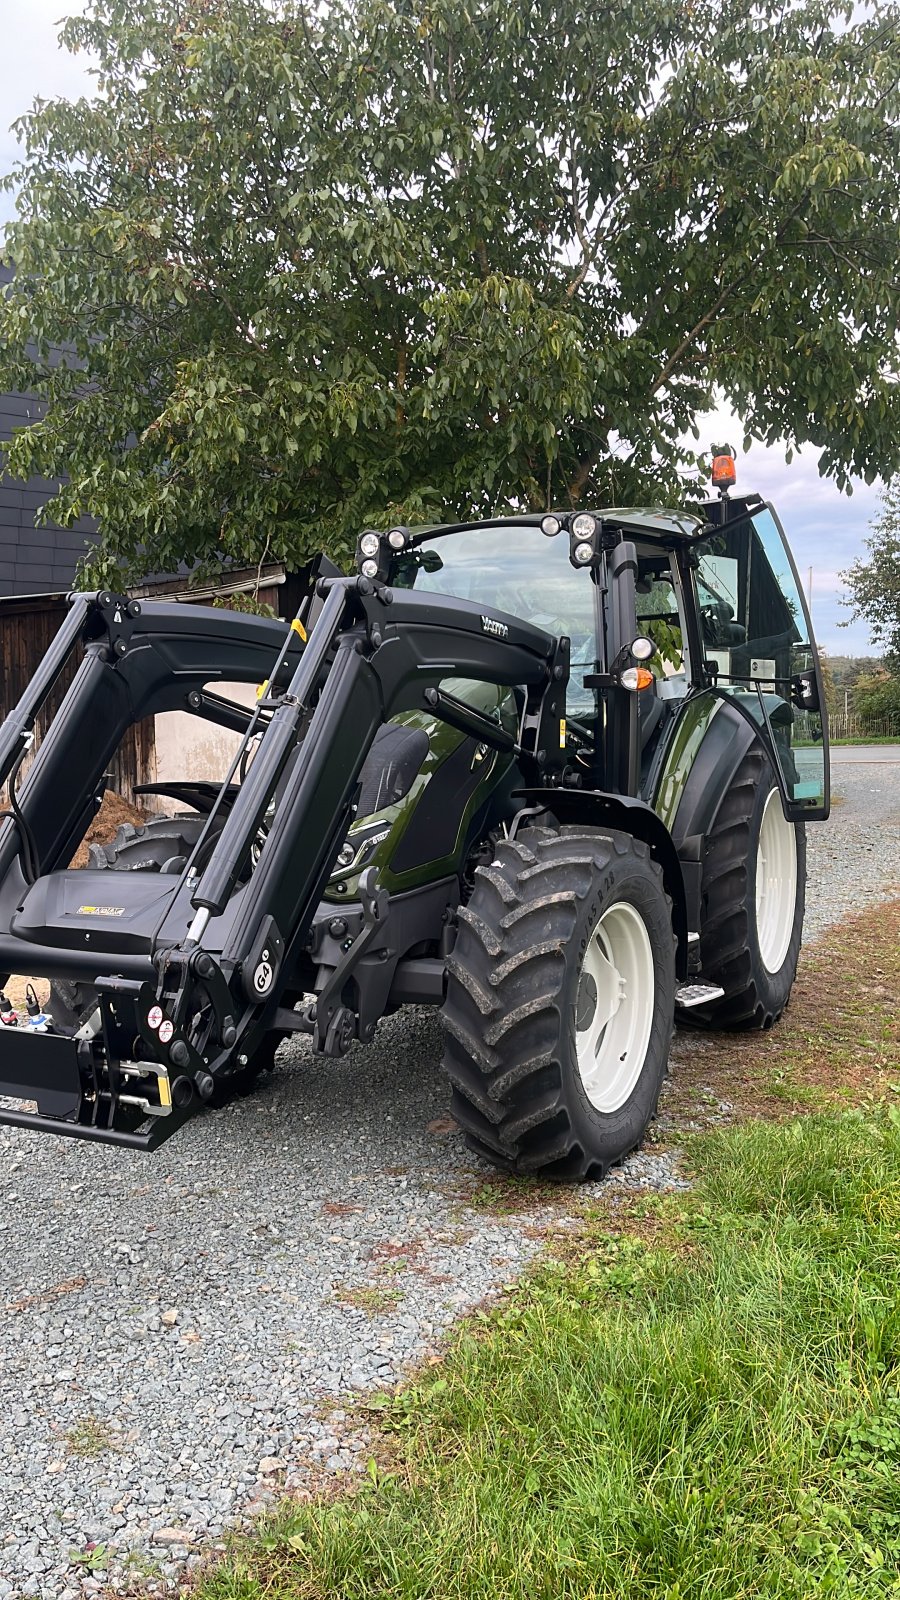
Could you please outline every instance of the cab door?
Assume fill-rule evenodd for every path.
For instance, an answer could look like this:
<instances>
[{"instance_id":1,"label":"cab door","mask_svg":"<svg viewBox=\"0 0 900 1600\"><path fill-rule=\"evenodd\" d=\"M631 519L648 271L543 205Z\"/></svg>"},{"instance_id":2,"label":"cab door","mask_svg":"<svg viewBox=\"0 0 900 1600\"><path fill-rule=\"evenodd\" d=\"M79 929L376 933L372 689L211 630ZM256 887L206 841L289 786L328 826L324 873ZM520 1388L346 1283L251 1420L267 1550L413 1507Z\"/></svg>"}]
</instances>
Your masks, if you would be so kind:
<instances>
[{"instance_id":1,"label":"cab door","mask_svg":"<svg viewBox=\"0 0 900 1600\"><path fill-rule=\"evenodd\" d=\"M791 821L822 820L829 815L830 787L827 722L822 674L809 613L785 535L771 506L765 505L750 513L740 513L693 548L692 559L705 665L718 693L727 696L756 726L775 763L786 816Z\"/></svg>"}]
</instances>

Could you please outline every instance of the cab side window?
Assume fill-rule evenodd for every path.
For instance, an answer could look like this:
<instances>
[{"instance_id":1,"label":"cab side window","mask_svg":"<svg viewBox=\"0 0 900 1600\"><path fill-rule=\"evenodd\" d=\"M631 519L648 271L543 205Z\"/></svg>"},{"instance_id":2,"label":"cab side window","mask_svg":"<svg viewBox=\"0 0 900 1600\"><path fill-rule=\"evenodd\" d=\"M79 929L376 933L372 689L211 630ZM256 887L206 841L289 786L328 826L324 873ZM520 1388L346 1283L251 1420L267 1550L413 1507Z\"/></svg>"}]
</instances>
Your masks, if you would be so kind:
<instances>
[{"instance_id":1,"label":"cab side window","mask_svg":"<svg viewBox=\"0 0 900 1600\"><path fill-rule=\"evenodd\" d=\"M666 680L676 679L685 675L684 631L668 557L655 556L640 559L635 595L638 630L651 639L656 647L656 654L650 664L658 678Z\"/></svg>"}]
</instances>

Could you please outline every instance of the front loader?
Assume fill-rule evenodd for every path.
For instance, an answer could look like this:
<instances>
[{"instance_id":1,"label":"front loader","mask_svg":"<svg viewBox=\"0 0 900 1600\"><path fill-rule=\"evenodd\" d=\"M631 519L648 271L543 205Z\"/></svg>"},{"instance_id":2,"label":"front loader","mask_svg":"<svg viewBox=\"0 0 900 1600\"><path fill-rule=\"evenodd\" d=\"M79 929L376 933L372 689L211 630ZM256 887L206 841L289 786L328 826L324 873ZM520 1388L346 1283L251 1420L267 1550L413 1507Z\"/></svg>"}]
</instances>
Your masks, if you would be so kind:
<instances>
[{"instance_id":1,"label":"front loader","mask_svg":"<svg viewBox=\"0 0 900 1600\"><path fill-rule=\"evenodd\" d=\"M703 1026L770 1026L788 1002L802 929L806 821L828 815L827 759L819 667L803 597L777 520L758 498L719 496L701 517L641 510L517 517L444 528L363 533L354 576L323 575L291 626L251 615L103 593L73 595L69 617L24 697L0 728L0 781L9 783L10 809L0 826L0 988L12 972L50 979L50 1030L0 1027L0 1122L147 1150L254 1080L285 1036L302 1032L325 1058L372 1039L379 1017L409 1003L440 1006L454 1113L474 1149L503 1168L574 1178L598 1175L638 1144L656 1107L675 1015ZM108 763L133 721L177 709L234 731L238 748L222 782L152 785L176 810L93 850L86 869L67 866L101 802ZM74 651L82 660L19 790L17 780L39 713ZM221 690L233 684L262 685L252 710Z\"/></svg>"}]
</instances>

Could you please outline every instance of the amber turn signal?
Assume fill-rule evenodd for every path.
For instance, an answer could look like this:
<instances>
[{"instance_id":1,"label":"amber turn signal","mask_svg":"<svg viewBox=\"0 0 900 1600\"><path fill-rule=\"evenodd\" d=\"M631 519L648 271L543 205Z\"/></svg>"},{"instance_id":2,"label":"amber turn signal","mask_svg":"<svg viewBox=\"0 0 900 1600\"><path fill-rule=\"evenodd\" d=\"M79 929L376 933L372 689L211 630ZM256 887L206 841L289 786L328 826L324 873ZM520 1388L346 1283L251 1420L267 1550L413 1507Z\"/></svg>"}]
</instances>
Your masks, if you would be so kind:
<instances>
[{"instance_id":1,"label":"amber turn signal","mask_svg":"<svg viewBox=\"0 0 900 1600\"><path fill-rule=\"evenodd\" d=\"M619 677L621 686L631 691L638 692L651 686L654 681L654 675L648 668L641 666L624 668Z\"/></svg>"}]
</instances>

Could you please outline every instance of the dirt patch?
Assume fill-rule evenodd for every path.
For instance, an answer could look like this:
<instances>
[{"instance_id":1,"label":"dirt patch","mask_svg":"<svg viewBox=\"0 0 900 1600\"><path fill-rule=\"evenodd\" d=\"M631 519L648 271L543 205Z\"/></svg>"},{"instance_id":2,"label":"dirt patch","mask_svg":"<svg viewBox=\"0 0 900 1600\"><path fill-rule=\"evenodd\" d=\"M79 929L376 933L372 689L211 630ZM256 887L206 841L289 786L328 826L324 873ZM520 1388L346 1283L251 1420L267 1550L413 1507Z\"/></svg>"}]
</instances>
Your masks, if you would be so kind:
<instances>
[{"instance_id":1,"label":"dirt patch","mask_svg":"<svg viewBox=\"0 0 900 1600\"><path fill-rule=\"evenodd\" d=\"M870 1105L900 1090L900 899L893 899L846 920L804 951L790 1004L780 1023L768 1033L678 1032L671 1052L672 1074L656 1131L658 1139L681 1128L716 1125L752 1115L775 1120L807 1111Z\"/></svg>"},{"instance_id":2,"label":"dirt patch","mask_svg":"<svg viewBox=\"0 0 900 1600\"><path fill-rule=\"evenodd\" d=\"M114 792L106 792L96 815L89 827L70 864L72 867L81 868L88 866L88 846L93 843L109 843L114 839L119 826L129 823L139 826L147 821L147 815ZM4 990L17 1011L24 1012L26 1007L26 992L28 984L32 985L40 1003L45 1005L49 992L49 983L44 979L18 974L11 976Z\"/></svg>"}]
</instances>

